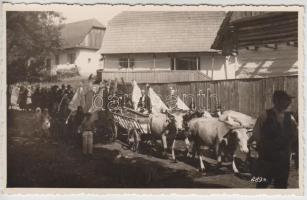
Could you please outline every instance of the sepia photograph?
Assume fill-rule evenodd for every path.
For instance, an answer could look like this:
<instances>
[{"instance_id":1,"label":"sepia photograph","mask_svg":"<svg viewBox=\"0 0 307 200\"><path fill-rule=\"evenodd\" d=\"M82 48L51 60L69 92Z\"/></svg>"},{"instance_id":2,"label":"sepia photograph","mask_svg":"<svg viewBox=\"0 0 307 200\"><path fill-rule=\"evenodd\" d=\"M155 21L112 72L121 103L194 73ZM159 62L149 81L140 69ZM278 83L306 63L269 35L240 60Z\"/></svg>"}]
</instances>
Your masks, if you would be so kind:
<instances>
[{"instance_id":1,"label":"sepia photograph","mask_svg":"<svg viewBox=\"0 0 307 200\"><path fill-rule=\"evenodd\" d=\"M85 6L58 4L43 5L33 4L26 5L4 4L6 64L6 85L2 85L6 95L6 154L6 189L45 188L136 189L251 189L256 193L260 189L281 189L294 192L303 189L303 131L300 126L303 118L303 50L303 10L298 7L266 7L162 6L97 5Z\"/></svg>"}]
</instances>

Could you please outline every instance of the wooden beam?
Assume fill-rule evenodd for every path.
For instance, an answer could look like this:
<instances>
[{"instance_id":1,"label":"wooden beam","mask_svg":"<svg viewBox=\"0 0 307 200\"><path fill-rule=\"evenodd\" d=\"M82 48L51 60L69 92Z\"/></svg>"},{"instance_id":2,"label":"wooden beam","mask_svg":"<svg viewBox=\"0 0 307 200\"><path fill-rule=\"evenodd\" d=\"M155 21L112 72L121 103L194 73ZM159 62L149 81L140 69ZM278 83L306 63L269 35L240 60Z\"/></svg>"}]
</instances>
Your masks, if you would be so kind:
<instances>
[{"instance_id":1,"label":"wooden beam","mask_svg":"<svg viewBox=\"0 0 307 200\"><path fill-rule=\"evenodd\" d=\"M265 44L264 47L272 49L275 49L276 50L278 46L277 43L273 43L275 44Z\"/></svg>"},{"instance_id":2,"label":"wooden beam","mask_svg":"<svg viewBox=\"0 0 307 200\"><path fill-rule=\"evenodd\" d=\"M298 28L297 24L291 24L293 25L286 26L282 26L278 27L272 26L267 28L251 30L242 32L243 31L239 31L236 33L240 36L252 36L264 34L269 34L280 33L292 31L297 31L298 29Z\"/></svg>"},{"instance_id":3,"label":"wooden beam","mask_svg":"<svg viewBox=\"0 0 307 200\"><path fill-rule=\"evenodd\" d=\"M232 22L230 23L238 27L243 26L244 26L247 24L251 25L255 25L264 23L269 20L271 22L284 21L292 19L298 18L298 12L294 12L290 14L289 13L291 12L285 13L287 12L283 12L278 15L280 16L273 16L271 12L271 15L269 12L267 16L263 15L256 16L254 17L249 17L243 18Z\"/></svg>"},{"instance_id":4,"label":"wooden beam","mask_svg":"<svg viewBox=\"0 0 307 200\"><path fill-rule=\"evenodd\" d=\"M278 43L276 44L290 41L297 41L297 37L292 37L294 36L290 37L278 38L269 40L255 41L242 42L237 45L240 47L244 47L252 45L263 45L267 44Z\"/></svg>"},{"instance_id":5,"label":"wooden beam","mask_svg":"<svg viewBox=\"0 0 307 200\"><path fill-rule=\"evenodd\" d=\"M273 39L277 38L281 38L291 36L297 36L298 32L296 31L292 31L290 32L278 33L270 34L266 34L255 36L250 36L252 37L246 36L247 37L243 36L242 36L238 38L240 44L241 41L242 42L250 41L265 40Z\"/></svg>"},{"instance_id":6,"label":"wooden beam","mask_svg":"<svg viewBox=\"0 0 307 200\"><path fill-rule=\"evenodd\" d=\"M294 24L298 25L298 19L296 18L292 18L294 19L282 20L274 22L270 21L271 22L264 22L261 24L256 25L248 24L247 24L244 26L239 27L235 26L237 30L242 32L247 31L262 29L270 28L272 26L280 27Z\"/></svg>"}]
</instances>

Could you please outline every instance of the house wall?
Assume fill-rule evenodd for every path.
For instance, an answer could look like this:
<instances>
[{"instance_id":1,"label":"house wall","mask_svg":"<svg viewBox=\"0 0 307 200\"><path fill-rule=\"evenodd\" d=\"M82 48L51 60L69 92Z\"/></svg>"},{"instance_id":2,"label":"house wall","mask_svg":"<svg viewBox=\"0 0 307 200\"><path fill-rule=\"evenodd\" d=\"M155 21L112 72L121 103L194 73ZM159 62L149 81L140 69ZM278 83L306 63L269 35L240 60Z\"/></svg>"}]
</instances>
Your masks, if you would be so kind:
<instances>
[{"instance_id":1,"label":"house wall","mask_svg":"<svg viewBox=\"0 0 307 200\"><path fill-rule=\"evenodd\" d=\"M226 66L225 56L219 55L216 53L180 53L172 54L167 53L163 54L155 54L156 59L155 60L155 70L171 70L171 57L190 57L198 56L200 59L200 63L199 70L211 78L215 80L229 79L234 78L235 74L234 70ZM134 59L134 65L133 69L126 69L124 68L120 69L119 62L119 58L124 57L128 57L128 55L120 55L117 54L113 55L104 55L104 70L107 71L117 71L115 70L124 71L152 70L154 69L154 54L130 54L129 57Z\"/></svg>"},{"instance_id":2,"label":"house wall","mask_svg":"<svg viewBox=\"0 0 307 200\"><path fill-rule=\"evenodd\" d=\"M232 56L229 62L229 67L236 69L236 78L250 78L269 77L273 76L298 75L298 54L297 47L286 45L288 44L278 44L277 49L273 49L265 47L261 47L256 50L239 49L238 55L236 57Z\"/></svg>"},{"instance_id":3,"label":"house wall","mask_svg":"<svg viewBox=\"0 0 307 200\"><path fill-rule=\"evenodd\" d=\"M51 65L56 66L57 69L68 69L72 68L76 66L79 68L79 74L83 76L87 76L92 73L95 74L97 69L102 67L100 64L99 60L101 57L98 51L85 49L73 49L71 50L66 50L59 53L59 63L60 64L56 65L56 59L55 55L53 55L51 61ZM75 53L75 60L74 64L70 64L69 61L68 54L71 53Z\"/></svg>"}]
</instances>

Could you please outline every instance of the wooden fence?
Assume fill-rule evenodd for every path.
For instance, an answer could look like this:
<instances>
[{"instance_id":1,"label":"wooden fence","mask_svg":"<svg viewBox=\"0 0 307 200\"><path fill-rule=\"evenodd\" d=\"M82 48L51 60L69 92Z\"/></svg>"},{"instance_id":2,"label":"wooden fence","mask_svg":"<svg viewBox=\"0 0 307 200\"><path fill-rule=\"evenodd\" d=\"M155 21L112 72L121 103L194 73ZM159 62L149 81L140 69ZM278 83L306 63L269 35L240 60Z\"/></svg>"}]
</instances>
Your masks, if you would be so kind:
<instances>
[{"instance_id":1,"label":"wooden fence","mask_svg":"<svg viewBox=\"0 0 307 200\"><path fill-rule=\"evenodd\" d=\"M210 110L214 110L217 103L220 103L223 109L229 109L241 112L255 117L265 110L272 106L272 95L274 90L284 90L296 97L291 105L289 109L294 112L297 112L298 108L298 76L283 76L285 77L280 77L257 79L240 79L232 80L210 81L193 82L171 83L168 84L164 83L149 84L162 99L164 102L169 92L169 88L170 86L174 87L180 97L188 106L189 106L193 100L198 108L206 108ZM144 87L144 84L140 84L141 87Z\"/></svg>"},{"instance_id":2,"label":"wooden fence","mask_svg":"<svg viewBox=\"0 0 307 200\"><path fill-rule=\"evenodd\" d=\"M151 71L147 70L141 71L104 71L98 70L97 72L97 76L98 76L100 80L119 79L119 80L123 78L125 82L130 82L134 80L135 80L139 83L163 83L182 82L186 82L203 81L210 80L210 78L201 72L196 70L160 70L162 71L157 70L153 70Z\"/></svg>"}]
</instances>

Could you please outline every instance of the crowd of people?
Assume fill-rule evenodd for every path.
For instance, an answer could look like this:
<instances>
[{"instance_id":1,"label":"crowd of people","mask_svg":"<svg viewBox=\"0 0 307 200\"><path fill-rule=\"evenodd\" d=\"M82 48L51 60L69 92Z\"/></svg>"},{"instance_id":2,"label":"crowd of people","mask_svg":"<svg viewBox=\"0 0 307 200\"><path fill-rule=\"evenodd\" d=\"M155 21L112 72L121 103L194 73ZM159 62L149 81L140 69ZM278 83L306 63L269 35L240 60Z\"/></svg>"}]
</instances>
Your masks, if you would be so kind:
<instances>
[{"instance_id":1,"label":"crowd of people","mask_svg":"<svg viewBox=\"0 0 307 200\"><path fill-rule=\"evenodd\" d=\"M55 136L65 136L64 132L67 122L63 119L66 119L70 112L68 108L69 103L73 97L74 93L73 88L69 85L64 84L60 86L56 85L53 85L49 87L45 87L30 85L17 84L13 86L9 86L8 91L8 109L16 109L14 110L33 112L33 120L34 130L35 134L42 136L48 137Z\"/></svg>"},{"instance_id":2,"label":"crowd of people","mask_svg":"<svg viewBox=\"0 0 307 200\"><path fill-rule=\"evenodd\" d=\"M83 154L92 154L93 138L93 132L100 133L108 133L113 131L107 130L105 124L98 123L97 121L106 121L106 113L102 110L96 113L98 115L93 122L92 115L87 109L88 105L78 105L75 110L71 108L71 102L75 94L78 90L78 88L73 88L69 85L62 84L61 86L57 85L53 85L49 87L43 87L39 85L34 86L22 84L19 83L8 87L8 110L14 109L23 112L32 112L33 134L47 140L50 139L58 139L69 142L75 143L79 146L83 146ZM109 92L109 87L104 86L104 96L107 96L106 92ZM109 134L103 134L108 136L109 139L112 139ZM86 94L99 92L90 91ZM97 136L101 136L102 134L94 134ZM83 86L81 83L79 89ZM92 98L93 95L88 95Z\"/></svg>"}]
</instances>

